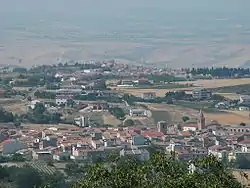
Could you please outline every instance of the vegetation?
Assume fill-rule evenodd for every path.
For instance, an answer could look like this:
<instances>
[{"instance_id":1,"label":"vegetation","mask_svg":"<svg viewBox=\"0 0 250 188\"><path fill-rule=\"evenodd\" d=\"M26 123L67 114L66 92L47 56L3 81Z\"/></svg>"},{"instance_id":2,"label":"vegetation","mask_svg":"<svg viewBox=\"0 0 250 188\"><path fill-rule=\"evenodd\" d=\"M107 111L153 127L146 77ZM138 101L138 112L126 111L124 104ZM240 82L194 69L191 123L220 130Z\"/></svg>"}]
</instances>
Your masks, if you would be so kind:
<instances>
[{"instance_id":1,"label":"vegetation","mask_svg":"<svg viewBox=\"0 0 250 188\"><path fill-rule=\"evenodd\" d=\"M35 97L43 99L55 99L56 98L56 94L52 92L48 92L42 91L43 92L38 91L37 90L34 94Z\"/></svg>"},{"instance_id":2,"label":"vegetation","mask_svg":"<svg viewBox=\"0 0 250 188\"><path fill-rule=\"evenodd\" d=\"M125 115L126 115L123 110L124 109L118 108L112 108L109 110L112 115L113 115L118 119L124 119Z\"/></svg>"},{"instance_id":3,"label":"vegetation","mask_svg":"<svg viewBox=\"0 0 250 188\"><path fill-rule=\"evenodd\" d=\"M182 119L185 123L186 122L190 120L191 119L187 116L183 116Z\"/></svg>"},{"instance_id":4,"label":"vegetation","mask_svg":"<svg viewBox=\"0 0 250 188\"><path fill-rule=\"evenodd\" d=\"M22 81L24 80L18 81L20 80L15 81L14 86L21 87L36 87L38 85L44 85L44 79L43 81L42 77L35 75L37 76L31 76L27 78L29 79Z\"/></svg>"},{"instance_id":5,"label":"vegetation","mask_svg":"<svg viewBox=\"0 0 250 188\"><path fill-rule=\"evenodd\" d=\"M135 124L134 120L130 119L126 119L124 122L124 126L127 126L125 127L130 126L134 126Z\"/></svg>"},{"instance_id":6,"label":"vegetation","mask_svg":"<svg viewBox=\"0 0 250 188\"><path fill-rule=\"evenodd\" d=\"M246 126L246 123L242 122L241 124L240 122L240 126Z\"/></svg>"},{"instance_id":7,"label":"vegetation","mask_svg":"<svg viewBox=\"0 0 250 188\"><path fill-rule=\"evenodd\" d=\"M211 67L213 68L196 68L188 69L187 72L191 73L193 75L211 75L213 77L225 78L238 77L248 75L250 75L250 69L238 68L229 68L225 67L217 68Z\"/></svg>"},{"instance_id":8,"label":"vegetation","mask_svg":"<svg viewBox=\"0 0 250 188\"><path fill-rule=\"evenodd\" d=\"M57 113L55 113L51 114L47 112L45 107L43 103L36 103L35 108L26 114L21 116L20 115L20 120L24 122L27 121L33 123L41 124L54 123L59 123L61 120L61 114Z\"/></svg>"},{"instance_id":9,"label":"vegetation","mask_svg":"<svg viewBox=\"0 0 250 188\"><path fill-rule=\"evenodd\" d=\"M23 167L6 167L0 166L0 175L1 183L0 187L9 187L14 188L12 187L19 188L25 188L44 187L49 186L52 188L56 188L65 187L66 184L64 176L59 172L57 172L51 175L48 175L44 173L42 173L33 168L27 166Z\"/></svg>"},{"instance_id":10,"label":"vegetation","mask_svg":"<svg viewBox=\"0 0 250 188\"><path fill-rule=\"evenodd\" d=\"M55 90L60 89L60 86L57 84L47 84L46 87L46 89L51 90Z\"/></svg>"},{"instance_id":11,"label":"vegetation","mask_svg":"<svg viewBox=\"0 0 250 188\"><path fill-rule=\"evenodd\" d=\"M183 78L176 77L169 75L156 75L150 74L144 77L148 78L146 79L152 80L156 83L163 82L175 82L180 81L184 81L187 79Z\"/></svg>"},{"instance_id":12,"label":"vegetation","mask_svg":"<svg viewBox=\"0 0 250 188\"><path fill-rule=\"evenodd\" d=\"M215 157L211 156L198 160L192 162L197 169L192 173L188 170L189 163L177 161L174 157L169 157L164 154L156 154L152 159L144 163L137 163L133 160L128 160L121 163L116 162L116 165L111 166L108 168L101 164L97 164L90 168L85 178L76 183L72 188L99 188L112 187L131 188L129 187L152 188L162 187L169 188L183 188L187 187L208 188L216 187L240 188L241 184L234 179L230 171L227 170L221 163L217 161Z\"/></svg>"},{"instance_id":13,"label":"vegetation","mask_svg":"<svg viewBox=\"0 0 250 188\"><path fill-rule=\"evenodd\" d=\"M11 156L6 156L0 155L0 163L13 162L24 162L26 160L21 154L17 153L16 153Z\"/></svg>"},{"instance_id":14,"label":"vegetation","mask_svg":"<svg viewBox=\"0 0 250 188\"><path fill-rule=\"evenodd\" d=\"M0 123L13 122L15 121L15 119L14 115L10 112L5 111L3 108L0 108Z\"/></svg>"}]
</instances>

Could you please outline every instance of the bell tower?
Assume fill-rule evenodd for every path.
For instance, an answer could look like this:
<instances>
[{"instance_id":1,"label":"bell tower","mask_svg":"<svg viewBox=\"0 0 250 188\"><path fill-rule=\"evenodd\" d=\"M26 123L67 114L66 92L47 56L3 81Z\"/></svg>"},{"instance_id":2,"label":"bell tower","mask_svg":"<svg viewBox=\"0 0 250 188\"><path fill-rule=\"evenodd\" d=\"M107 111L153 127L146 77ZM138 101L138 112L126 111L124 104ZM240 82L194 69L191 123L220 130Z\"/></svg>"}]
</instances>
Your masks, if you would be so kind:
<instances>
[{"instance_id":1,"label":"bell tower","mask_svg":"<svg viewBox=\"0 0 250 188\"><path fill-rule=\"evenodd\" d=\"M205 125L206 127L205 123L206 123L204 114L201 108L199 115L199 127L198 125L199 130L201 130L205 129Z\"/></svg>"}]
</instances>

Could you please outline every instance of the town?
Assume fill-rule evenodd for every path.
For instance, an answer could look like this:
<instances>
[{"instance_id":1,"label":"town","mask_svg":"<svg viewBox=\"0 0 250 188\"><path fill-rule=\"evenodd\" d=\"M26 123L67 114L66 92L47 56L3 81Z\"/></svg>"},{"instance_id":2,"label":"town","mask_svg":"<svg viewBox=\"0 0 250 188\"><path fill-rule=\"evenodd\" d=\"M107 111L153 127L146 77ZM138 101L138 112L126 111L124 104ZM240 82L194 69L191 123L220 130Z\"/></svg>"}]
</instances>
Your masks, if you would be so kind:
<instances>
[{"instance_id":1,"label":"town","mask_svg":"<svg viewBox=\"0 0 250 188\"><path fill-rule=\"evenodd\" d=\"M59 169L68 174L72 165L80 169L81 165L109 161L112 156L133 158L139 161L148 161L154 152L163 152L167 155L174 153L179 160L188 161L206 156L213 155L229 167L240 169L250 168L250 120L249 116L250 100L249 92L247 87L250 82L250 69L219 68L215 69L169 69L151 68L120 63L113 60L100 62L91 61L61 62L56 65L46 65L29 68L5 66L0 69L0 101L1 105L0 114L0 148L1 154L0 159L1 165L29 165L40 170L50 173Z\"/></svg>"}]
</instances>

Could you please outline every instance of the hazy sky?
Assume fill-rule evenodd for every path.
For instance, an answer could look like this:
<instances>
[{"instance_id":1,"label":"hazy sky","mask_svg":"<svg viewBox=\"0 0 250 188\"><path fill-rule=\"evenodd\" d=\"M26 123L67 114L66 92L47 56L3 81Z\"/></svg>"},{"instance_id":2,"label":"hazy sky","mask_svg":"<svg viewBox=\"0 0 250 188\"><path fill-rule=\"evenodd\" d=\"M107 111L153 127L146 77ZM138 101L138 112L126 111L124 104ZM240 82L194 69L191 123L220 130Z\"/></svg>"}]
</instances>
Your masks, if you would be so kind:
<instances>
[{"instance_id":1,"label":"hazy sky","mask_svg":"<svg viewBox=\"0 0 250 188\"><path fill-rule=\"evenodd\" d=\"M115 11L115 9L121 10L144 9L153 10L160 9L176 11L224 11L237 11L247 11L250 7L250 0L125 0L127 1L121 0L1 0L0 11L9 11L13 10L18 11L49 11L68 11L71 13L74 11L82 11L80 10L89 11L94 11L96 10L104 12L109 11Z\"/></svg>"}]
</instances>

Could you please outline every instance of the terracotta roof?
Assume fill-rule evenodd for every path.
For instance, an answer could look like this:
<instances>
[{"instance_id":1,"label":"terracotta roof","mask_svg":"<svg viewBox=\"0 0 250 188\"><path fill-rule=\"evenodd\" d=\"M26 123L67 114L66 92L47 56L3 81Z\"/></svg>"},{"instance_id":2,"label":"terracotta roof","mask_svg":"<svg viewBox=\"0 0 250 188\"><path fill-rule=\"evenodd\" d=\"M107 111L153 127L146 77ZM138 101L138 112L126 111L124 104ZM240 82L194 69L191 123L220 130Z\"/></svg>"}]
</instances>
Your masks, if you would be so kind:
<instances>
[{"instance_id":1,"label":"terracotta roof","mask_svg":"<svg viewBox=\"0 0 250 188\"><path fill-rule=\"evenodd\" d=\"M198 128L198 124L186 124L182 127L193 127Z\"/></svg>"},{"instance_id":2,"label":"terracotta roof","mask_svg":"<svg viewBox=\"0 0 250 188\"><path fill-rule=\"evenodd\" d=\"M246 139L238 143L239 145L250 144L250 138Z\"/></svg>"},{"instance_id":3,"label":"terracotta roof","mask_svg":"<svg viewBox=\"0 0 250 188\"><path fill-rule=\"evenodd\" d=\"M146 131L141 134L145 137L162 137L164 134L162 132L152 131Z\"/></svg>"},{"instance_id":4,"label":"terracotta roof","mask_svg":"<svg viewBox=\"0 0 250 188\"><path fill-rule=\"evenodd\" d=\"M9 143L13 141L12 139L6 139L8 140L4 140L2 143L2 145L4 145Z\"/></svg>"},{"instance_id":5,"label":"terracotta roof","mask_svg":"<svg viewBox=\"0 0 250 188\"><path fill-rule=\"evenodd\" d=\"M188 131L184 131L179 133L182 134L182 135L187 137L191 135L190 134Z\"/></svg>"}]
</instances>

